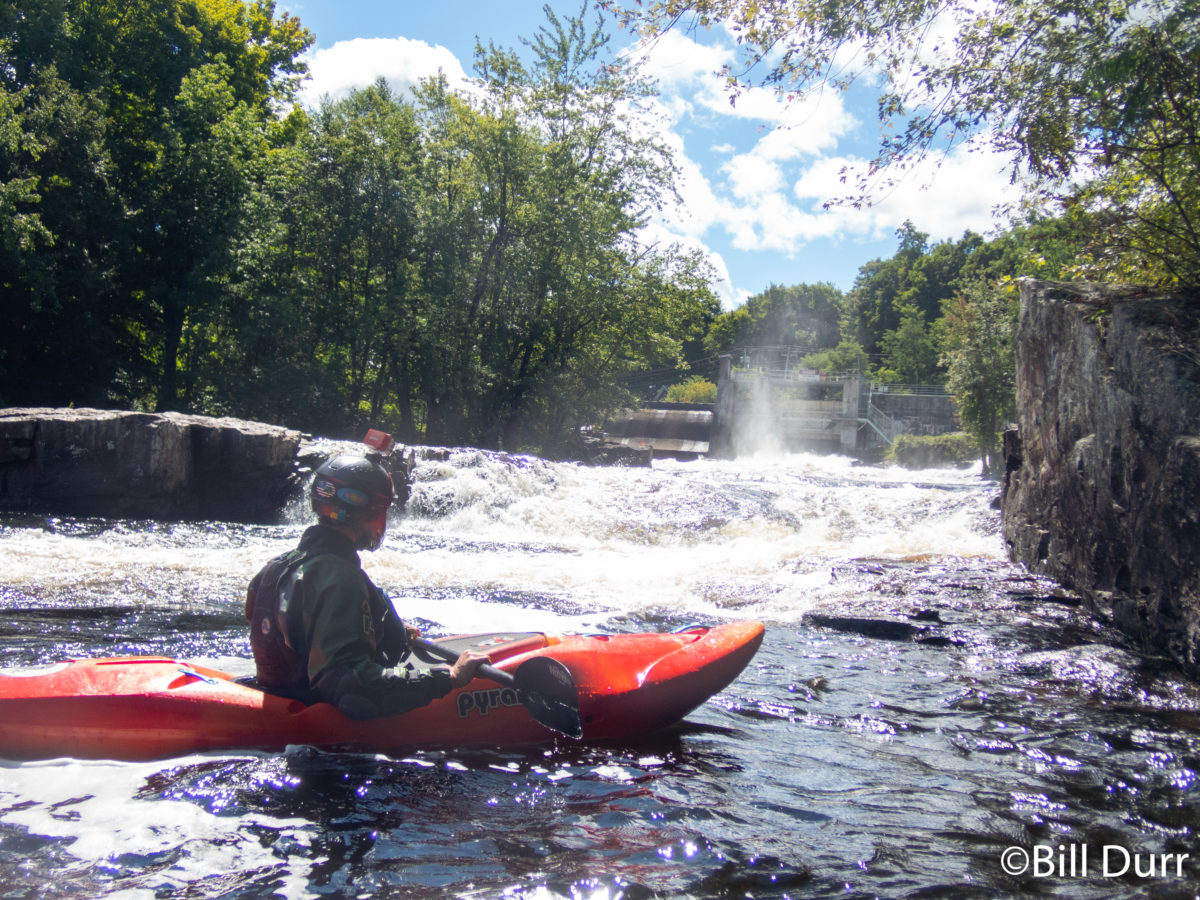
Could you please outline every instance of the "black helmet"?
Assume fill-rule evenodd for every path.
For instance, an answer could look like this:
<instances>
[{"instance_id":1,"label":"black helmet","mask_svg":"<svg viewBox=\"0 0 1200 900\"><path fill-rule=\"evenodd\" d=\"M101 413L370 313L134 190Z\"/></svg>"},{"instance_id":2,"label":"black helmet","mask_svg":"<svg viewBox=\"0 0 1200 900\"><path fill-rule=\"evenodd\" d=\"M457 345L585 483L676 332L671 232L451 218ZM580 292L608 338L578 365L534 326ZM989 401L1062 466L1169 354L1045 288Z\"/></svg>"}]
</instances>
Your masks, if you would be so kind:
<instances>
[{"instance_id":1,"label":"black helmet","mask_svg":"<svg viewBox=\"0 0 1200 900\"><path fill-rule=\"evenodd\" d=\"M348 454L332 458L320 466L316 473L311 490L312 509L319 517L332 523L351 525L359 536L360 549L377 549L382 541L386 525L386 512L393 500L394 493L392 477L375 455L363 456Z\"/></svg>"}]
</instances>

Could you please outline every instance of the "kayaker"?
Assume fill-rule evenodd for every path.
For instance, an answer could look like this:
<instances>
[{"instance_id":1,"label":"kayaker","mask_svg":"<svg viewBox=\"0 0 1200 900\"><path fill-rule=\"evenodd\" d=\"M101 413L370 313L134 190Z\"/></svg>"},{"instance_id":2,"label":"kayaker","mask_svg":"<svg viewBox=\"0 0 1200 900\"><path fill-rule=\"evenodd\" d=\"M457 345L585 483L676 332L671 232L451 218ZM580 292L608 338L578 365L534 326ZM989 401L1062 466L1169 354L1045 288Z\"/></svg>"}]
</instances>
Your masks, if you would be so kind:
<instances>
[{"instance_id":1,"label":"kayaker","mask_svg":"<svg viewBox=\"0 0 1200 900\"><path fill-rule=\"evenodd\" d=\"M419 669L408 663L410 636L418 633L401 622L387 597L362 570L357 550L378 550L387 530L387 512L395 496L392 479L376 451L361 455L338 455L318 468L311 489L311 504L319 522L305 530L296 549L272 559L249 583L246 608L258 685L265 690L310 702L327 701L351 717L363 719L398 714L424 705L471 680L485 657L467 652L451 665Z\"/></svg>"}]
</instances>

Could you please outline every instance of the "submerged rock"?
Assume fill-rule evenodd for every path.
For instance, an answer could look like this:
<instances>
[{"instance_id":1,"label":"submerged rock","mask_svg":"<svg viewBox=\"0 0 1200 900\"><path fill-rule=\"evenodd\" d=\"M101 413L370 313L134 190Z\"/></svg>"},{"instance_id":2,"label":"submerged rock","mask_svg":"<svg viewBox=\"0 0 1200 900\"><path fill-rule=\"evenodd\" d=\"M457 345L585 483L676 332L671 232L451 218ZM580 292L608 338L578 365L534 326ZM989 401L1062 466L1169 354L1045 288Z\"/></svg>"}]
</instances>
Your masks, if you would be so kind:
<instances>
[{"instance_id":1,"label":"submerged rock","mask_svg":"<svg viewBox=\"0 0 1200 900\"><path fill-rule=\"evenodd\" d=\"M1020 323L1016 342L1018 430L1005 435L1006 470L1002 496L1003 531L1011 556L1082 595L1093 610L1114 622L1151 652L1164 652L1193 676L1200 676L1200 307L1194 298L1148 294L1145 290L1027 281L1022 286Z\"/></svg>"},{"instance_id":2,"label":"submerged rock","mask_svg":"<svg viewBox=\"0 0 1200 900\"><path fill-rule=\"evenodd\" d=\"M801 619L805 625L828 628L845 633L855 634L879 640L906 641L916 640L926 634L927 628L893 620L861 617L840 616L812 613L807 613Z\"/></svg>"}]
</instances>

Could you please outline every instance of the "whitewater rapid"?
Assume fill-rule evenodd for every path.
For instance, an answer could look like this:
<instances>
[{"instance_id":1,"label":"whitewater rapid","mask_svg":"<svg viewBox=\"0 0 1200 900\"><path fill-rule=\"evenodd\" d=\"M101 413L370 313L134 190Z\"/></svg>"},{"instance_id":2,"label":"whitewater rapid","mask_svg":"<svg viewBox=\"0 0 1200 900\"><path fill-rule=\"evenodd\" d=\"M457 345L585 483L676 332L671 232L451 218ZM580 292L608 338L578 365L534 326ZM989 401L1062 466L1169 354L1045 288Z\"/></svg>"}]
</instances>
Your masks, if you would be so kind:
<instances>
[{"instance_id":1,"label":"whitewater rapid","mask_svg":"<svg viewBox=\"0 0 1200 900\"><path fill-rule=\"evenodd\" d=\"M450 631L512 628L511 607L494 603L497 595L541 597L531 628L595 628L614 615L644 616L659 611L702 618L752 618L789 624L810 611L852 601L855 585L837 577L835 567L848 559L917 560L946 557L998 559L1002 553L997 514L990 506L997 489L969 469L916 471L861 466L844 457L809 455L692 462L655 461L653 468L593 468L475 450L459 450L417 466L407 509L392 516L384 548L362 556L365 569L392 595L401 615L434 621ZM85 523L51 520L42 528L5 530L4 586L51 598L92 594L104 603L218 606L239 601L245 584L267 558L292 546L311 515L299 498L278 527L241 527L212 523Z\"/></svg>"}]
</instances>

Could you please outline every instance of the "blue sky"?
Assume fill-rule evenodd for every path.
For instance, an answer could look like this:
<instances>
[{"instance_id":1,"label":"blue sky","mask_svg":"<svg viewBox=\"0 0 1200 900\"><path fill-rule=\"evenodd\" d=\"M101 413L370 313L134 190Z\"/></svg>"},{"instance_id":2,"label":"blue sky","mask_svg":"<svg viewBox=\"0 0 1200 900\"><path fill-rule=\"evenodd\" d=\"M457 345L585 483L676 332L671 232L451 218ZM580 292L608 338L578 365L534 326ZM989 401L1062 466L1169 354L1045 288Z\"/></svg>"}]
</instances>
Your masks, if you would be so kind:
<instances>
[{"instance_id":1,"label":"blue sky","mask_svg":"<svg viewBox=\"0 0 1200 900\"><path fill-rule=\"evenodd\" d=\"M956 152L939 163L920 167L866 210L822 207L843 188L838 174L845 165L863 162L875 153L879 131L870 94L830 95L787 107L768 91L753 89L732 106L715 71L735 52L731 35L719 29L702 33L671 32L648 53L645 71L659 81L663 137L674 149L683 173L681 204L650 225L651 236L671 238L706 252L718 275L717 291L728 308L771 285L826 282L848 291L862 263L895 253L895 231L907 218L934 240L957 239L967 228L986 234L996 226L992 208L1014 197L1001 161L985 150ZM542 0L281 0L277 9L295 14L316 36L304 101L313 105L323 96L339 97L382 76L401 89L442 69L451 80L471 75L475 40L521 50L520 38L532 36L545 21ZM581 0L553 0L548 4L560 17L579 13ZM612 25L613 46L622 52L636 52L630 37Z\"/></svg>"}]
</instances>

